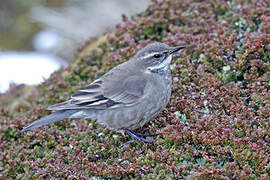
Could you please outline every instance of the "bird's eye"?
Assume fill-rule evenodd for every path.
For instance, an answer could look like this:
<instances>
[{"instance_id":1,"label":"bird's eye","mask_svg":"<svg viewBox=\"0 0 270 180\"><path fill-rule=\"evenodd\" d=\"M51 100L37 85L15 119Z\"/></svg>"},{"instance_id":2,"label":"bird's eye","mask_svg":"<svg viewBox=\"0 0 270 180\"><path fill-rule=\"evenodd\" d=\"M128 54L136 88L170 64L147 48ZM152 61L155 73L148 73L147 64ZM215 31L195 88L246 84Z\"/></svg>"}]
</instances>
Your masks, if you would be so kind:
<instances>
[{"instance_id":1,"label":"bird's eye","mask_svg":"<svg viewBox=\"0 0 270 180\"><path fill-rule=\"evenodd\" d=\"M163 55L159 54L156 54L155 53L154 58L159 58Z\"/></svg>"}]
</instances>

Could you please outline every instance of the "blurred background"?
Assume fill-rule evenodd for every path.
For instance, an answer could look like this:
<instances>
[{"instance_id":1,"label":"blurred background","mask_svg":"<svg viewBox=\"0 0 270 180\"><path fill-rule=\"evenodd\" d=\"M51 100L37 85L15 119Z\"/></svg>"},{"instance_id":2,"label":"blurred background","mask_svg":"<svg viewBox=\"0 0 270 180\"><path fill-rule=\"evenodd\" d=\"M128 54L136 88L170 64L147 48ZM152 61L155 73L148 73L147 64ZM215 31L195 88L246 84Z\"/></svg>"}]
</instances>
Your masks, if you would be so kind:
<instances>
[{"instance_id":1,"label":"blurred background","mask_svg":"<svg viewBox=\"0 0 270 180\"><path fill-rule=\"evenodd\" d=\"M116 24L121 22L122 13L129 17L145 10L150 3L150 0L56 0L0 0L0 93L6 92L9 88L15 84L23 84L32 85L40 83L50 76L51 73L57 70L61 67L67 65L77 47L86 40L104 33L107 31L113 31Z\"/></svg>"}]
</instances>

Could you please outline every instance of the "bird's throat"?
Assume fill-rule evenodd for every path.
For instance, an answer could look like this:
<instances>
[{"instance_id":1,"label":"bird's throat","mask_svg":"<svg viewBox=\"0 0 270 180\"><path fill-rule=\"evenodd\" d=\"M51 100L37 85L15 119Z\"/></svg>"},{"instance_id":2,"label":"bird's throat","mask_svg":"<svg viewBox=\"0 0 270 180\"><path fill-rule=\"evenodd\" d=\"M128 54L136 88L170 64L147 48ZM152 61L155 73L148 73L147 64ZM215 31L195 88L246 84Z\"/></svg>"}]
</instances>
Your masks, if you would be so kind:
<instances>
[{"instance_id":1,"label":"bird's throat","mask_svg":"<svg viewBox=\"0 0 270 180\"><path fill-rule=\"evenodd\" d=\"M163 71L169 70L170 66L169 68L172 59L172 55L171 55L167 57L164 61L159 64L152 66L151 66L147 69L154 73L157 73Z\"/></svg>"}]
</instances>

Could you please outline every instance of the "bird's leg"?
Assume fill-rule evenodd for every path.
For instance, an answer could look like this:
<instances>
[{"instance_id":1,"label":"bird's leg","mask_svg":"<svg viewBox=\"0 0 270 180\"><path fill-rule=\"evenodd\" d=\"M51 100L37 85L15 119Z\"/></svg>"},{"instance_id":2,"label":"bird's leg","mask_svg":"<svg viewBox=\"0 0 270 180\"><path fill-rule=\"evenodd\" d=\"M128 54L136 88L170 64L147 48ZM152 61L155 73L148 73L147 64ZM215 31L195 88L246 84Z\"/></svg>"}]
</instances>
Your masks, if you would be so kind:
<instances>
[{"instance_id":1,"label":"bird's leg","mask_svg":"<svg viewBox=\"0 0 270 180\"><path fill-rule=\"evenodd\" d=\"M137 140L133 139L129 141L128 141L125 143L124 143L122 147L124 147L131 143L135 142Z\"/></svg>"},{"instance_id":2,"label":"bird's leg","mask_svg":"<svg viewBox=\"0 0 270 180\"><path fill-rule=\"evenodd\" d=\"M130 136L136 140L137 140L144 143L151 143L156 141L156 139L149 139L143 138L149 136L149 135L144 136L146 135L143 134L138 134L133 132L129 130L125 130Z\"/></svg>"},{"instance_id":3,"label":"bird's leg","mask_svg":"<svg viewBox=\"0 0 270 180\"><path fill-rule=\"evenodd\" d=\"M151 137L155 135L147 134L139 133L131 132L137 136L142 137Z\"/></svg>"}]
</instances>

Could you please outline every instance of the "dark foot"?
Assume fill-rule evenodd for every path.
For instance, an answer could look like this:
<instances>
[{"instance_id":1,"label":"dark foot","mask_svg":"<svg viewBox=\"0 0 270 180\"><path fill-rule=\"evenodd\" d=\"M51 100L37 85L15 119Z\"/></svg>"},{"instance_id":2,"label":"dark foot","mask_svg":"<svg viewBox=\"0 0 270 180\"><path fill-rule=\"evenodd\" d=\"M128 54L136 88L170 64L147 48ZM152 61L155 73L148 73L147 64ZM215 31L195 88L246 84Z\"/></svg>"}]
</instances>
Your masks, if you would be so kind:
<instances>
[{"instance_id":1,"label":"dark foot","mask_svg":"<svg viewBox=\"0 0 270 180\"><path fill-rule=\"evenodd\" d=\"M134 139L130 141L128 141L128 142L124 144L124 146L129 144L137 140L143 143L151 143L156 142L156 139L147 139L143 137L148 137L153 135L147 134L135 133L129 130L124 130Z\"/></svg>"},{"instance_id":2,"label":"dark foot","mask_svg":"<svg viewBox=\"0 0 270 180\"><path fill-rule=\"evenodd\" d=\"M137 136L142 137L153 137L154 135L149 134L137 133L130 131Z\"/></svg>"},{"instance_id":3,"label":"dark foot","mask_svg":"<svg viewBox=\"0 0 270 180\"><path fill-rule=\"evenodd\" d=\"M131 143L135 142L137 140L133 139L129 141L128 141L121 146L124 147Z\"/></svg>"}]
</instances>

